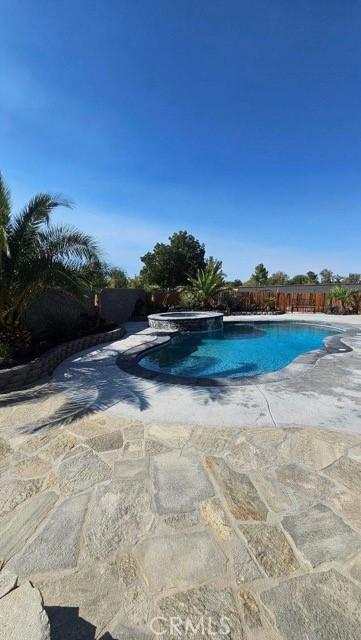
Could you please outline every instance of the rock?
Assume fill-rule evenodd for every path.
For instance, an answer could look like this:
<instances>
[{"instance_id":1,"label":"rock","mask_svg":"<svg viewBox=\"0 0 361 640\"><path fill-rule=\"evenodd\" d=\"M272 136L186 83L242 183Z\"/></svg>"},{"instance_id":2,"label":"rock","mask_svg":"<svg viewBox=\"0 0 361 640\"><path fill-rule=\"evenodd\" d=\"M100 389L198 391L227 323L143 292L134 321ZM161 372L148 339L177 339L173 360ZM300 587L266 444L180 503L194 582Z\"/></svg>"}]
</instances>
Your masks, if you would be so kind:
<instances>
[{"instance_id":1,"label":"rock","mask_svg":"<svg viewBox=\"0 0 361 640\"><path fill-rule=\"evenodd\" d=\"M176 448L180 448L184 446L190 438L192 431L190 427L182 425L168 424L163 425L161 424L153 424L146 427L146 436L150 439L158 440L169 447Z\"/></svg>"},{"instance_id":2,"label":"rock","mask_svg":"<svg viewBox=\"0 0 361 640\"><path fill-rule=\"evenodd\" d=\"M124 458L133 459L138 459L144 457L144 441L135 439L125 443L122 452Z\"/></svg>"},{"instance_id":3,"label":"rock","mask_svg":"<svg viewBox=\"0 0 361 640\"><path fill-rule=\"evenodd\" d=\"M150 456L152 456L169 451L169 447L161 442L160 442L156 440L151 440L147 439L146 441L145 439L145 453Z\"/></svg>"},{"instance_id":4,"label":"rock","mask_svg":"<svg viewBox=\"0 0 361 640\"><path fill-rule=\"evenodd\" d=\"M259 496L254 486L247 475L236 472L230 469L224 461L220 458L208 457L206 461L207 466L215 478L227 502L229 508L233 516L239 520L266 520L267 516L267 508Z\"/></svg>"},{"instance_id":5,"label":"rock","mask_svg":"<svg viewBox=\"0 0 361 640\"><path fill-rule=\"evenodd\" d=\"M74 494L85 490L97 483L111 478L111 468L103 461L90 449L86 451L81 450L77 455L76 448L72 455L64 459L60 464L57 472L59 487L62 492L66 494Z\"/></svg>"},{"instance_id":6,"label":"rock","mask_svg":"<svg viewBox=\"0 0 361 640\"><path fill-rule=\"evenodd\" d=\"M147 468L148 465L144 459L136 460L126 460L122 459L122 460L114 462L113 480L125 479L144 480L147 474L148 469Z\"/></svg>"},{"instance_id":7,"label":"rock","mask_svg":"<svg viewBox=\"0 0 361 640\"><path fill-rule=\"evenodd\" d=\"M354 531L337 515L329 508L319 503L307 511L284 517L282 521L283 526L292 538L295 544L305 557L314 567L324 562L335 560L344 560L357 552L361 547L361 536Z\"/></svg>"},{"instance_id":8,"label":"rock","mask_svg":"<svg viewBox=\"0 0 361 640\"><path fill-rule=\"evenodd\" d=\"M43 607L42 598L38 589L32 586L30 582L25 582L19 587L13 590L6 596L0 599L0 618L1 622L0 633L1 640L50 640L50 627L48 617Z\"/></svg>"},{"instance_id":9,"label":"rock","mask_svg":"<svg viewBox=\"0 0 361 640\"><path fill-rule=\"evenodd\" d=\"M152 522L153 517L150 510L150 498L142 481L123 481L118 484L112 483L111 487L103 486L97 487L94 497L88 510L88 514L84 532L84 539L90 555L94 558L103 560L111 556L121 545L134 544L145 534Z\"/></svg>"},{"instance_id":10,"label":"rock","mask_svg":"<svg viewBox=\"0 0 361 640\"><path fill-rule=\"evenodd\" d=\"M206 475L201 463L194 453L188 452L182 454L177 451L171 451L168 453L161 454L153 459L151 468L154 488L154 498L156 509L161 514L193 511L194 507L201 501L206 499L214 495L214 491L212 486Z\"/></svg>"},{"instance_id":11,"label":"rock","mask_svg":"<svg viewBox=\"0 0 361 640\"><path fill-rule=\"evenodd\" d=\"M220 575L224 575L226 571L226 558L216 546L208 532L199 531L179 535L161 536L147 539L139 543L134 552L139 563L143 568L147 581L153 591L157 591L167 588L183 588L197 582L202 582Z\"/></svg>"},{"instance_id":12,"label":"rock","mask_svg":"<svg viewBox=\"0 0 361 640\"><path fill-rule=\"evenodd\" d=\"M178 625L173 629L174 638L178 636L185 640L225 640L246 640L245 630L241 622L239 613L231 589L224 589L207 586L203 586L174 594L161 599L158 606L159 611L158 620L153 626L158 635L162 633L165 638L171 638L171 621Z\"/></svg>"},{"instance_id":13,"label":"rock","mask_svg":"<svg viewBox=\"0 0 361 640\"><path fill-rule=\"evenodd\" d=\"M239 439L235 445L231 448L230 453L227 454L226 459L236 470L245 471L256 469L260 469L268 467L273 464L277 454L277 451L271 447L267 450L247 441L244 437Z\"/></svg>"},{"instance_id":14,"label":"rock","mask_svg":"<svg viewBox=\"0 0 361 640\"><path fill-rule=\"evenodd\" d=\"M268 450L271 448L277 449L279 444L284 440L285 436L285 430L278 428L263 428L242 429L240 436L242 440L244 437L247 441L258 447Z\"/></svg>"},{"instance_id":15,"label":"rock","mask_svg":"<svg viewBox=\"0 0 361 640\"><path fill-rule=\"evenodd\" d=\"M193 511L193 512L177 514L166 516L163 521L164 525L174 530L179 530L189 528L199 524L199 514L197 511Z\"/></svg>"},{"instance_id":16,"label":"rock","mask_svg":"<svg viewBox=\"0 0 361 640\"><path fill-rule=\"evenodd\" d=\"M6 467L9 463L12 452L12 449L10 445L5 439L0 437L0 470L1 470Z\"/></svg>"},{"instance_id":17,"label":"rock","mask_svg":"<svg viewBox=\"0 0 361 640\"><path fill-rule=\"evenodd\" d=\"M35 495L31 498L22 506L20 510L17 510L12 513L12 518L5 530L1 532L0 541L0 556L8 560L15 554L19 552L26 542L35 532L37 528L53 507L58 499L58 495L54 492L48 492Z\"/></svg>"},{"instance_id":18,"label":"rock","mask_svg":"<svg viewBox=\"0 0 361 640\"><path fill-rule=\"evenodd\" d=\"M38 585L43 595L51 622L51 640L89 640L95 638L109 623L114 617L118 610L121 600L122 594L119 587L118 570L115 564L106 563L102 565L97 564L84 566L72 573L59 576L54 580L53 576L47 579L38 580Z\"/></svg>"},{"instance_id":19,"label":"rock","mask_svg":"<svg viewBox=\"0 0 361 640\"><path fill-rule=\"evenodd\" d=\"M123 420L121 417L112 416L102 411L101 412L83 416L79 418L68 427L71 432L83 438L90 438L99 435L116 431L121 429Z\"/></svg>"},{"instance_id":20,"label":"rock","mask_svg":"<svg viewBox=\"0 0 361 640\"><path fill-rule=\"evenodd\" d=\"M360 463L361 461L361 445L358 445L348 450L348 455L350 458L358 460Z\"/></svg>"},{"instance_id":21,"label":"rock","mask_svg":"<svg viewBox=\"0 0 361 640\"><path fill-rule=\"evenodd\" d=\"M201 503L199 508L202 518L206 525L212 528L215 534L219 539L226 540L233 537L233 531L226 514L218 498L215 497Z\"/></svg>"},{"instance_id":22,"label":"rock","mask_svg":"<svg viewBox=\"0 0 361 640\"><path fill-rule=\"evenodd\" d=\"M335 492L336 488L333 482L315 472L309 470L295 463L290 463L276 468L276 479L286 490L293 499L295 505L307 506L328 498L331 494Z\"/></svg>"},{"instance_id":23,"label":"rock","mask_svg":"<svg viewBox=\"0 0 361 640\"><path fill-rule=\"evenodd\" d=\"M135 423L135 424L128 426L123 429L124 439L128 441L136 439L143 439L144 437L144 425Z\"/></svg>"},{"instance_id":24,"label":"rock","mask_svg":"<svg viewBox=\"0 0 361 640\"><path fill-rule=\"evenodd\" d=\"M0 486L0 516L1 516L11 511L20 504L40 490L43 481L40 479L30 479L26 480L20 479L2 479Z\"/></svg>"},{"instance_id":25,"label":"rock","mask_svg":"<svg viewBox=\"0 0 361 640\"><path fill-rule=\"evenodd\" d=\"M297 501L290 493L289 489L281 484L277 479L274 471L261 471L250 474L250 479L271 510L275 512L286 512L295 509L297 505Z\"/></svg>"},{"instance_id":26,"label":"rock","mask_svg":"<svg viewBox=\"0 0 361 640\"><path fill-rule=\"evenodd\" d=\"M16 463L13 467L12 471L14 476L21 478L30 478L41 477L45 475L50 471L50 467L49 463L38 456L33 456L24 458Z\"/></svg>"},{"instance_id":27,"label":"rock","mask_svg":"<svg viewBox=\"0 0 361 640\"><path fill-rule=\"evenodd\" d=\"M338 491L338 492L330 498L330 500L342 517L361 530L361 495L358 493L353 493L347 490Z\"/></svg>"},{"instance_id":28,"label":"rock","mask_svg":"<svg viewBox=\"0 0 361 640\"><path fill-rule=\"evenodd\" d=\"M345 446L340 440L331 442L326 438L313 433L313 430L304 430L300 431L290 432L285 442L280 445L280 453L288 459L298 463L302 463L316 470L320 470L333 462L341 456L345 451Z\"/></svg>"},{"instance_id":29,"label":"rock","mask_svg":"<svg viewBox=\"0 0 361 640\"><path fill-rule=\"evenodd\" d=\"M144 582L141 578L137 563L132 555L129 553L119 557L117 564L119 572L119 581L121 594L120 603L120 608L116 617L118 621L124 624L146 625L149 615L149 610L150 604L148 595L145 588Z\"/></svg>"},{"instance_id":30,"label":"rock","mask_svg":"<svg viewBox=\"0 0 361 640\"><path fill-rule=\"evenodd\" d=\"M277 626L283 637L295 640L329 640L334 639L355 640L360 637L361 619L361 591L356 585L333 569L325 572L292 578L261 594L262 601L274 616Z\"/></svg>"},{"instance_id":31,"label":"rock","mask_svg":"<svg viewBox=\"0 0 361 640\"><path fill-rule=\"evenodd\" d=\"M49 430L45 431L41 430L40 433L33 434L24 440L20 445L17 450L22 453L26 455L30 455L36 452L42 448L46 445L53 439L57 437L58 431L56 430Z\"/></svg>"},{"instance_id":32,"label":"rock","mask_svg":"<svg viewBox=\"0 0 361 640\"><path fill-rule=\"evenodd\" d=\"M101 435L95 436L85 441L86 446L87 445L96 451L100 452L121 449L123 445L123 437L122 432L119 430L110 433L106 433Z\"/></svg>"},{"instance_id":33,"label":"rock","mask_svg":"<svg viewBox=\"0 0 361 640\"><path fill-rule=\"evenodd\" d=\"M245 589L240 589L239 594L240 601L244 619L247 629L253 633L260 632L263 626L260 608L253 594L249 591Z\"/></svg>"},{"instance_id":34,"label":"rock","mask_svg":"<svg viewBox=\"0 0 361 640\"><path fill-rule=\"evenodd\" d=\"M353 578L358 581L361 582L361 555L357 557L350 570L350 573Z\"/></svg>"},{"instance_id":35,"label":"rock","mask_svg":"<svg viewBox=\"0 0 361 640\"><path fill-rule=\"evenodd\" d=\"M247 542L253 554L268 576L275 577L292 574L295 571L300 568L299 564L284 534L279 528L266 524L244 524L239 527Z\"/></svg>"},{"instance_id":36,"label":"rock","mask_svg":"<svg viewBox=\"0 0 361 640\"><path fill-rule=\"evenodd\" d=\"M223 454L230 450L233 450L235 441L239 431L228 428L223 429L219 428L202 428L200 427L195 429L192 435L191 442L194 447L208 453L215 454Z\"/></svg>"},{"instance_id":37,"label":"rock","mask_svg":"<svg viewBox=\"0 0 361 640\"><path fill-rule=\"evenodd\" d=\"M77 438L72 434L63 430L57 437L52 438L48 444L44 447L43 447L39 453L40 456L46 460L54 461L65 454L73 449L79 442Z\"/></svg>"},{"instance_id":38,"label":"rock","mask_svg":"<svg viewBox=\"0 0 361 640\"><path fill-rule=\"evenodd\" d=\"M0 598L3 598L5 596L17 586L18 576L6 569L3 569L0 573Z\"/></svg>"},{"instance_id":39,"label":"rock","mask_svg":"<svg viewBox=\"0 0 361 640\"><path fill-rule=\"evenodd\" d=\"M223 542L224 548L223 549L231 559L230 563L232 575L237 585L241 585L246 582L252 582L257 579L264 578L264 574L260 570L251 556L243 540L234 535L228 543Z\"/></svg>"},{"instance_id":40,"label":"rock","mask_svg":"<svg viewBox=\"0 0 361 640\"><path fill-rule=\"evenodd\" d=\"M230 559L230 563L233 575L236 583L241 584L246 581L252 581L263 576L254 561L251 557L244 542L236 535L218 498L212 498L200 504L200 512L204 521L213 531L215 535L222 543L222 549Z\"/></svg>"},{"instance_id":41,"label":"rock","mask_svg":"<svg viewBox=\"0 0 361 640\"><path fill-rule=\"evenodd\" d=\"M325 469L324 468L324 473L333 479L354 491L361 492L361 463L354 459L343 456L334 463Z\"/></svg>"},{"instance_id":42,"label":"rock","mask_svg":"<svg viewBox=\"0 0 361 640\"><path fill-rule=\"evenodd\" d=\"M9 562L8 566L15 569L19 575L26 576L36 573L72 568L77 565L81 532L88 500L88 495L82 494L64 500L52 514L44 529L26 546L24 550Z\"/></svg>"}]
</instances>

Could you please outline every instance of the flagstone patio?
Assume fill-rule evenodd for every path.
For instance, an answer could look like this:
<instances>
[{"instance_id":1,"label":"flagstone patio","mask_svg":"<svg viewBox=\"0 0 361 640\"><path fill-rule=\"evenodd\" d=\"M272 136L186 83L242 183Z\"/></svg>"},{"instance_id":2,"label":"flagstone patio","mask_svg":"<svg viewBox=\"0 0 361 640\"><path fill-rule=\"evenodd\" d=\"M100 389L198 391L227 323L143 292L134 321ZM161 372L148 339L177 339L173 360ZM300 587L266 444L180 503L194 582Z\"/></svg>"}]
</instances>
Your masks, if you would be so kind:
<instances>
[{"instance_id":1,"label":"flagstone patio","mask_svg":"<svg viewBox=\"0 0 361 640\"><path fill-rule=\"evenodd\" d=\"M52 640L183 638L299 640L360 639L361 621L361 434L314 429L286 428L213 428L171 424L144 424L101 411L72 420L66 426L52 425L29 433L21 424L25 408L29 415L47 413L42 398L2 408L0 508L0 557L5 564L0 574L0 617L8 614L15 575L22 584L29 580L41 591L50 623ZM222 615L229 632L222 634ZM35 599L30 586L24 595ZM17 616L25 615L23 602ZM1 598L2 575L4 588L5 595Z\"/></svg>"}]
</instances>

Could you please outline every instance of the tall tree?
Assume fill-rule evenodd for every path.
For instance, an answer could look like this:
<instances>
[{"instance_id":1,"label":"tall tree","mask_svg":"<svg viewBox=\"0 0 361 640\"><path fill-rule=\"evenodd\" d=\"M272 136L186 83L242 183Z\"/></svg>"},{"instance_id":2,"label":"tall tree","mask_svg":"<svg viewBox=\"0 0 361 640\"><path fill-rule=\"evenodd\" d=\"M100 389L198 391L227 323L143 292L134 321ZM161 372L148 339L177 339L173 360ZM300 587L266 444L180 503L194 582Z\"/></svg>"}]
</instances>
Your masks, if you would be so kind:
<instances>
[{"instance_id":1,"label":"tall tree","mask_svg":"<svg viewBox=\"0 0 361 640\"><path fill-rule=\"evenodd\" d=\"M266 284L273 285L284 285L288 283L289 279L289 277L287 273L281 271L277 271L272 274L271 275L268 279L268 283Z\"/></svg>"},{"instance_id":2,"label":"tall tree","mask_svg":"<svg viewBox=\"0 0 361 640\"><path fill-rule=\"evenodd\" d=\"M303 274L297 274L290 279L289 282L290 285L300 285L309 284L309 280L307 275Z\"/></svg>"},{"instance_id":3,"label":"tall tree","mask_svg":"<svg viewBox=\"0 0 361 640\"><path fill-rule=\"evenodd\" d=\"M308 281L311 284L318 284L318 276L315 272L311 271L308 271L306 275L307 275Z\"/></svg>"},{"instance_id":4,"label":"tall tree","mask_svg":"<svg viewBox=\"0 0 361 640\"><path fill-rule=\"evenodd\" d=\"M265 267L263 263L259 263L261 264L256 265L255 270L251 277L251 280L255 282L257 286L262 286L267 284L268 278L268 271Z\"/></svg>"},{"instance_id":5,"label":"tall tree","mask_svg":"<svg viewBox=\"0 0 361 640\"><path fill-rule=\"evenodd\" d=\"M326 268L322 269L319 274L320 276L320 280L321 284L328 284L333 283L334 279L334 275L332 271Z\"/></svg>"},{"instance_id":6,"label":"tall tree","mask_svg":"<svg viewBox=\"0 0 361 640\"><path fill-rule=\"evenodd\" d=\"M192 235L185 231L179 231L169 237L169 243L157 243L152 251L146 254L140 258L144 265L140 273L142 280L147 284L156 285L162 288L171 288L187 284L189 278L194 277L199 269L204 269L206 265L205 258L205 246Z\"/></svg>"}]
</instances>

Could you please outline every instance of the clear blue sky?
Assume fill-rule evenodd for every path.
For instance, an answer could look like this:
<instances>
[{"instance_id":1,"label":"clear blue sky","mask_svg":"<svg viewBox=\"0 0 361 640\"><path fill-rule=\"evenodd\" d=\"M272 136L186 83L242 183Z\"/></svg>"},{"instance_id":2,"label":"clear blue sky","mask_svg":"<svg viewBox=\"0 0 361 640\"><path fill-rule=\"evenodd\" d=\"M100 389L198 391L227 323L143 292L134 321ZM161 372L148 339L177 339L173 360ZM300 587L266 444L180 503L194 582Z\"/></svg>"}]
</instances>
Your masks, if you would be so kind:
<instances>
[{"instance_id":1,"label":"clear blue sky","mask_svg":"<svg viewBox=\"0 0 361 640\"><path fill-rule=\"evenodd\" d=\"M133 273L140 269L139 256L177 229L187 229L205 242L209 253L223 260L227 276L246 278L257 262L263 261L271 271L282 269L291 274L327 266L338 272L361 271L361 3L357 0L235 0L85 0L33 1L0 0L0 167L12 187L16 206L39 189L61 192L76 201L75 211L58 213L57 220L71 222L97 236L109 260Z\"/></svg>"}]
</instances>

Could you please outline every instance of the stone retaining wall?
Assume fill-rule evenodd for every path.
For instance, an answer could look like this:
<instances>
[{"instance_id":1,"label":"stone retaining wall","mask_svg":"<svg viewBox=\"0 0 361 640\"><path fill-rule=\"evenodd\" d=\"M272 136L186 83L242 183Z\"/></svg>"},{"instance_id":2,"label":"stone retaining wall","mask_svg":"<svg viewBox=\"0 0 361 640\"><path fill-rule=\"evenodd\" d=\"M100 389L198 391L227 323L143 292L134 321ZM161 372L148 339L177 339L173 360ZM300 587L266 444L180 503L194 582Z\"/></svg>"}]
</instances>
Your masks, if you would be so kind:
<instances>
[{"instance_id":1,"label":"stone retaining wall","mask_svg":"<svg viewBox=\"0 0 361 640\"><path fill-rule=\"evenodd\" d=\"M48 351L42 355L28 363L10 368L0 370L0 393L10 391L16 390L35 382L45 376L50 375L57 366L64 360L71 355L100 343L109 342L119 339L124 335L125 330L122 326L113 330L87 336L64 343Z\"/></svg>"}]
</instances>

